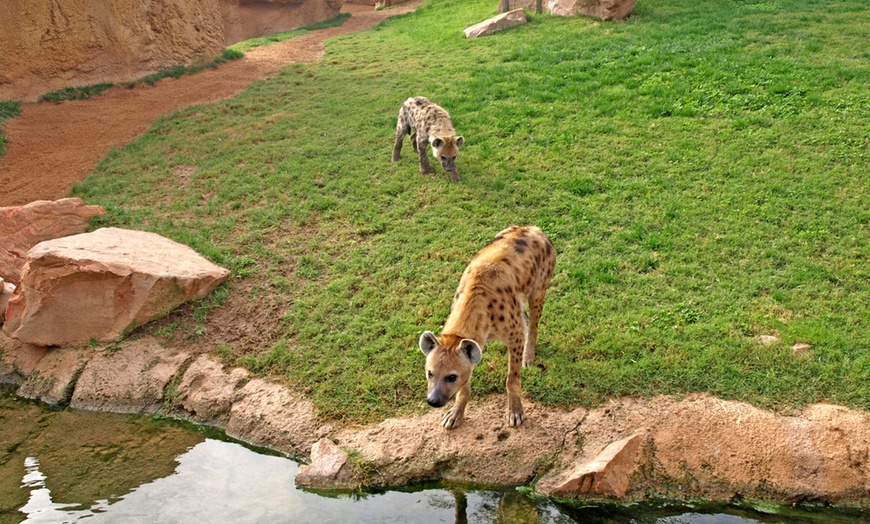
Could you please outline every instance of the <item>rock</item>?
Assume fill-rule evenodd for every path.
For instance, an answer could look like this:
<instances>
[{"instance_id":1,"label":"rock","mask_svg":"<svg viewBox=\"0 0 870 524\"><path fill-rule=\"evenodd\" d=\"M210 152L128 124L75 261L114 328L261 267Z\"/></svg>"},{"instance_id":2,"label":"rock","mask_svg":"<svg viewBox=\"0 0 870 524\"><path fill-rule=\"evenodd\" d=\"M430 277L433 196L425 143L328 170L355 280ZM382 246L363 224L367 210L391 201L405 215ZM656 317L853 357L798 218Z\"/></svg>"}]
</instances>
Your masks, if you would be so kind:
<instances>
[{"instance_id":1,"label":"rock","mask_svg":"<svg viewBox=\"0 0 870 524\"><path fill-rule=\"evenodd\" d=\"M0 384L7 384L20 385L24 380L37 366L39 362L47 352L46 348L23 343L8 337L0 331Z\"/></svg>"},{"instance_id":2,"label":"rock","mask_svg":"<svg viewBox=\"0 0 870 524\"><path fill-rule=\"evenodd\" d=\"M639 470L641 455L639 451L642 443L642 434L635 434L631 436L610 444L591 461L578 466L573 470L554 479L538 484L538 489L549 496L567 497L576 496L585 497L621 498L625 496L631 485L631 478Z\"/></svg>"},{"instance_id":3,"label":"rock","mask_svg":"<svg viewBox=\"0 0 870 524\"><path fill-rule=\"evenodd\" d=\"M279 1L239 0L115 0L109 3L84 0L57 0L50 2L34 2L30 0L4 0L0 26L0 100L36 101L44 93L72 86L84 86L107 82L118 83L133 81L164 69L208 61L221 54L225 46L241 40L305 26L337 16L342 2L335 0L301 0Z\"/></svg>"},{"instance_id":4,"label":"rock","mask_svg":"<svg viewBox=\"0 0 870 524\"><path fill-rule=\"evenodd\" d=\"M169 386L191 358L187 353L171 351L161 347L155 339L143 338L119 344L96 349L76 382L70 403L72 408L123 413L153 413L159 411L165 402L172 403L174 393Z\"/></svg>"},{"instance_id":5,"label":"rock","mask_svg":"<svg viewBox=\"0 0 870 524\"><path fill-rule=\"evenodd\" d=\"M812 345L807 343L796 343L791 346L792 354L799 355L804 354L812 348Z\"/></svg>"},{"instance_id":6,"label":"rock","mask_svg":"<svg viewBox=\"0 0 870 524\"><path fill-rule=\"evenodd\" d=\"M65 346L85 343L92 340L103 341L116 339L126 332L166 314L183 302L204 297L229 276L229 271L211 263L187 247L155 234L106 227L94 232L43 242L31 249L19 286L8 303L3 331L21 341L44 346Z\"/></svg>"},{"instance_id":7,"label":"rock","mask_svg":"<svg viewBox=\"0 0 870 524\"><path fill-rule=\"evenodd\" d=\"M350 457L331 441L325 438L321 438L311 448L311 464L301 466L295 478L296 486L321 489L356 487L353 483L349 482L352 474L347 464Z\"/></svg>"},{"instance_id":8,"label":"rock","mask_svg":"<svg viewBox=\"0 0 870 524\"><path fill-rule=\"evenodd\" d=\"M194 361L185 373L178 387L176 405L186 412L187 417L197 422L222 426L226 425L232 405L238 395L236 391L250 378L250 373L241 368L235 368L228 372L224 371L222 366L206 355L202 355Z\"/></svg>"},{"instance_id":9,"label":"rock","mask_svg":"<svg viewBox=\"0 0 870 524\"><path fill-rule=\"evenodd\" d=\"M40 242L86 232L90 222L95 216L101 216L106 213L101 206L85 206L80 198L67 198L55 201L37 201L21 206L0 207L0 238L4 239L0 247L0 277L12 283L18 282L29 250Z\"/></svg>"},{"instance_id":10,"label":"rock","mask_svg":"<svg viewBox=\"0 0 870 524\"><path fill-rule=\"evenodd\" d=\"M342 5L342 0L220 0L223 26L223 45L230 45L243 40L289 30L331 19L338 15Z\"/></svg>"},{"instance_id":11,"label":"rock","mask_svg":"<svg viewBox=\"0 0 870 524\"><path fill-rule=\"evenodd\" d=\"M54 406L61 406L69 404L76 382L92 354L91 351L75 349L56 348L47 351L28 375L18 391L18 395L30 399L39 400Z\"/></svg>"},{"instance_id":12,"label":"rock","mask_svg":"<svg viewBox=\"0 0 870 524\"><path fill-rule=\"evenodd\" d=\"M341 431L334 438L342 448L359 452L361 462L371 466L369 483L374 486L393 486L434 478L463 482L481 482L505 484L523 484L534 478L545 456L556 456L564 443L566 433L579 425L586 413L582 408L571 412L547 409L530 402L523 402L528 420L518 429L508 427L503 397L495 396L482 401L476 400L470 404L462 425L452 430L445 430L440 424L442 410L432 409L422 415L390 419L369 427Z\"/></svg>"},{"instance_id":13,"label":"rock","mask_svg":"<svg viewBox=\"0 0 870 524\"><path fill-rule=\"evenodd\" d=\"M464 30L466 38L473 38L490 35L496 32L526 23L525 9L515 9L479 23Z\"/></svg>"},{"instance_id":14,"label":"rock","mask_svg":"<svg viewBox=\"0 0 870 524\"><path fill-rule=\"evenodd\" d=\"M8 282L6 282L0 277L0 324L2 324L5 316L5 312L7 307L8 301L11 297L15 290L15 286Z\"/></svg>"},{"instance_id":15,"label":"rock","mask_svg":"<svg viewBox=\"0 0 870 524\"><path fill-rule=\"evenodd\" d=\"M547 0L546 5L549 12L554 15L569 17L577 14L594 17L604 20L623 20L631 14L636 3L636 0Z\"/></svg>"},{"instance_id":16,"label":"rock","mask_svg":"<svg viewBox=\"0 0 870 524\"><path fill-rule=\"evenodd\" d=\"M284 451L296 456L302 456L309 450L312 443L325 436L330 428L318 426L315 408L311 402L292 393L285 387L254 378L238 391L238 397L232 406L225 430L230 436Z\"/></svg>"}]
</instances>

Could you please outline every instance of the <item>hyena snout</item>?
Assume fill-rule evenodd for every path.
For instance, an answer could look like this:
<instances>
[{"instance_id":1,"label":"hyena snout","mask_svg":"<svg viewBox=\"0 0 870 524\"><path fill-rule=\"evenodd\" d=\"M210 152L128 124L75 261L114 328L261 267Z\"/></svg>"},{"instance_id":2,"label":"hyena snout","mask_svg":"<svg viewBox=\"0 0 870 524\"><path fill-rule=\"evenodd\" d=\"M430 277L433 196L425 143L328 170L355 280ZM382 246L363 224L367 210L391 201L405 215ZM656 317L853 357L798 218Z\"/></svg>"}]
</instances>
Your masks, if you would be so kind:
<instances>
[{"instance_id":1,"label":"hyena snout","mask_svg":"<svg viewBox=\"0 0 870 524\"><path fill-rule=\"evenodd\" d=\"M463 137L458 137L436 138L432 143L433 154L440 162L445 171L452 174L457 174L456 161L459 150L464 141Z\"/></svg>"},{"instance_id":2,"label":"hyena snout","mask_svg":"<svg viewBox=\"0 0 870 524\"><path fill-rule=\"evenodd\" d=\"M437 390L433 390L428 393L427 399L427 403L432 407L439 408L444 406L450 399Z\"/></svg>"}]
</instances>

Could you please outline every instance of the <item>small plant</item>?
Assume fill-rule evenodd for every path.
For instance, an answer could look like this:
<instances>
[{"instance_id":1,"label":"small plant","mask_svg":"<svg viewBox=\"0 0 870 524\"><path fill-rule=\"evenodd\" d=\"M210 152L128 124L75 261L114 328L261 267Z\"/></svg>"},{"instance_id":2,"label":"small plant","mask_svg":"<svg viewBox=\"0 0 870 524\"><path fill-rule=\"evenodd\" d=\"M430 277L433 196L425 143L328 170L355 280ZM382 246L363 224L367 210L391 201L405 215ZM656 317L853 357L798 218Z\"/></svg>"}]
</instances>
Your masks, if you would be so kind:
<instances>
[{"instance_id":1,"label":"small plant","mask_svg":"<svg viewBox=\"0 0 870 524\"><path fill-rule=\"evenodd\" d=\"M5 121L18 115L21 110L19 101L0 101L0 157L5 153L5 145L9 142L2 133L2 127Z\"/></svg>"},{"instance_id":2,"label":"small plant","mask_svg":"<svg viewBox=\"0 0 870 524\"><path fill-rule=\"evenodd\" d=\"M100 95L105 91L114 86L114 84L108 83L102 83L89 86L70 87L55 91L48 92L41 97L43 101L58 103L70 100L79 100L88 99L94 96Z\"/></svg>"}]
</instances>

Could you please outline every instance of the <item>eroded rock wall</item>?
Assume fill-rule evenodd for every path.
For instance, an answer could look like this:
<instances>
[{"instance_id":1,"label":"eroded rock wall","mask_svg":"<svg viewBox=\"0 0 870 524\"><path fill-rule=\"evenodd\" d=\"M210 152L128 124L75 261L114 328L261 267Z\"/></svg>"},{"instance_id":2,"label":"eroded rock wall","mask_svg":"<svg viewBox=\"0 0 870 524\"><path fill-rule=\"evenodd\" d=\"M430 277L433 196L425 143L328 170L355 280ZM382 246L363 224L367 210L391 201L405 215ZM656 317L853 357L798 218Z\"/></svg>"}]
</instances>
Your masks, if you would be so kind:
<instances>
[{"instance_id":1,"label":"eroded rock wall","mask_svg":"<svg viewBox=\"0 0 870 524\"><path fill-rule=\"evenodd\" d=\"M4 0L0 5L0 100L34 101L47 92L73 86L128 82L167 68L207 61L219 55L226 45L248 38L311 24L336 16L340 8L341 0L294 0L290 2L259 0L116 0L110 2L93 2L86 0L53 0L42 2L27 0Z\"/></svg>"}]
</instances>

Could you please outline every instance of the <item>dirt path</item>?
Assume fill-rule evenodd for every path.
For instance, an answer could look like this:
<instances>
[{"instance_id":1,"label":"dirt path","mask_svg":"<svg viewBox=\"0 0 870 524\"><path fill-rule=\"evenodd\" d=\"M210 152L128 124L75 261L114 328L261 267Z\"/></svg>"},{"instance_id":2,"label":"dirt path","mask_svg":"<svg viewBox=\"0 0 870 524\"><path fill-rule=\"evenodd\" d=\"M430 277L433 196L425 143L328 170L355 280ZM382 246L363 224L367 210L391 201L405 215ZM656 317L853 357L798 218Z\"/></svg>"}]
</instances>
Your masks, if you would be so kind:
<instances>
[{"instance_id":1,"label":"dirt path","mask_svg":"<svg viewBox=\"0 0 870 524\"><path fill-rule=\"evenodd\" d=\"M4 133L10 142L5 156L0 157L0 206L21 205L36 200L53 200L67 196L74 184L84 179L108 152L129 142L144 134L151 122L166 113L191 105L212 102L232 97L243 91L253 81L271 76L291 62L313 63L321 59L325 49L325 41L336 36L363 30L374 26L388 17L413 11L419 0L414 0L387 10L376 11L370 6L345 4L341 11L352 16L340 26L310 32L299 38L247 51L243 59L225 63L219 67L176 79L165 79L152 86L141 86L134 89L116 87L93 99L60 103L23 103L21 114L6 123Z\"/></svg>"}]
</instances>

